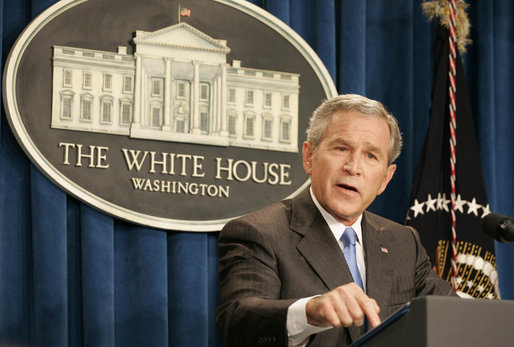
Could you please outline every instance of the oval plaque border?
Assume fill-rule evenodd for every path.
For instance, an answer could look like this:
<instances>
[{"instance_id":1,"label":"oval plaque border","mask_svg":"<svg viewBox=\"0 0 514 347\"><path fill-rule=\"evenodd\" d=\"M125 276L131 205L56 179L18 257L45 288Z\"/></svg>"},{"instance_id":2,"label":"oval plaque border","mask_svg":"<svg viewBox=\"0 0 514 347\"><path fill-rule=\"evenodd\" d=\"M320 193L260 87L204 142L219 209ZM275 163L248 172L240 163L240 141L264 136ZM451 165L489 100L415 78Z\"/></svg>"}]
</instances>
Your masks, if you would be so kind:
<instances>
[{"instance_id":1,"label":"oval plaque border","mask_svg":"<svg viewBox=\"0 0 514 347\"><path fill-rule=\"evenodd\" d=\"M86 190L65 176L50 163L39 150L30 137L23 123L15 96L16 86L16 78L21 58L34 37L46 24L69 9L88 0L62 0L46 9L29 24L19 36L15 42L7 58L4 69L2 94L6 113L9 124L22 148L35 165L52 181L67 192L84 202L104 212L117 218L145 226L167 230L173 230L193 232L210 232L219 231L231 218L201 221L183 220L157 217L131 210L112 203ZM315 73L321 83L327 98L337 95L336 87L328 71L316 53L299 35L283 22L268 12L253 4L246 1L214 0L215 2L232 7L255 18L274 30L291 43L300 54L304 57ZM294 196L307 187L310 181L308 179L297 190L285 198Z\"/></svg>"}]
</instances>

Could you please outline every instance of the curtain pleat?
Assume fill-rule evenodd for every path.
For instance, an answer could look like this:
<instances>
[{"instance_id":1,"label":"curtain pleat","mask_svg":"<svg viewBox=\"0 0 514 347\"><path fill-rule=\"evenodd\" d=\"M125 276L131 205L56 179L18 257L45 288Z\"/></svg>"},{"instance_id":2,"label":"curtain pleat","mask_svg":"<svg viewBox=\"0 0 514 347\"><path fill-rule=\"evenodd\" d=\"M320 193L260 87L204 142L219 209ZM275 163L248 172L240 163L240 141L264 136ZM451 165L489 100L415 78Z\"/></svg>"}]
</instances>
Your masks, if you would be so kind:
<instances>
[{"instance_id":1,"label":"curtain pleat","mask_svg":"<svg viewBox=\"0 0 514 347\"><path fill-rule=\"evenodd\" d=\"M67 227L67 289L68 299L67 303L68 323L68 345L80 345L83 339L82 328L84 325L82 308L82 304L83 290L82 292L81 246L80 203L75 199L67 195L66 204L66 209L67 215L66 219Z\"/></svg>"},{"instance_id":2,"label":"curtain pleat","mask_svg":"<svg viewBox=\"0 0 514 347\"><path fill-rule=\"evenodd\" d=\"M49 181L35 166L31 165L30 170L32 237L33 294L34 324L34 342L50 346L67 346L68 317L67 312L68 305L67 284L67 249L66 194Z\"/></svg>"},{"instance_id":3,"label":"curtain pleat","mask_svg":"<svg viewBox=\"0 0 514 347\"><path fill-rule=\"evenodd\" d=\"M31 335L31 312L33 300L30 295L32 288L32 251L30 185L30 164L15 141L7 125L1 128L0 147L0 338L0 342L10 342L23 345L28 343ZM6 124L5 118L2 116L2 123Z\"/></svg>"},{"instance_id":4,"label":"curtain pleat","mask_svg":"<svg viewBox=\"0 0 514 347\"><path fill-rule=\"evenodd\" d=\"M209 345L209 327L213 322L213 317L206 304L209 297L207 290L209 286L209 270L214 270L212 261L209 265L209 235L204 233L173 233L168 236L168 259L169 263L168 292L170 298L181 298L177 300L170 300L168 308L169 312L170 345L185 346L200 346ZM194 327L196 334L188 333Z\"/></svg>"},{"instance_id":5,"label":"curtain pleat","mask_svg":"<svg viewBox=\"0 0 514 347\"><path fill-rule=\"evenodd\" d=\"M223 345L220 334L215 324L214 325L216 314L216 309L220 302L219 295L219 279L217 269L218 262L217 239L217 233L212 233L207 235L208 250L207 267L208 272L207 293L208 304L207 307L207 319L208 323L207 327L208 331L208 346L221 346Z\"/></svg>"},{"instance_id":6,"label":"curtain pleat","mask_svg":"<svg viewBox=\"0 0 514 347\"><path fill-rule=\"evenodd\" d=\"M337 62L338 64L337 85L339 93L353 93L366 95L366 15L367 1L357 0L349 0L340 2L336 25L338 41L335 49L339 58Z\"/></svg>"},{"instance_id":7,"label":"curtain pleat","mask_svg":"<svg viewBox=\"0 0 514 347\"><path fill-rule=\"evenodd\" d=\"M514 21L503 14L506 13L514 13L514 5L511 1L502 3L494 2L495 6L493 15L494 69L492 76L495 85L493 102L495 106L496 113L490 115L497 115L495 125L496 131L495 142L497 163L512 163L505 166L500 177L509 177L500 188L514 193L513 176L514 178L514 156L512 143L512 130L514 127L514 122L513 117L505 116L514 109L513 87L514 83L514 69L512 49L514 42ZM506 206L498 209L503 213L508 213L510 209L507 206L512 206L512 194L496 194L495 206Z\"/></svg>"},{"instance_id":8,"label":"curtain pleat","mask_svg":"<svg viewBox=\"0 0 514 347\"><path fill-rule=\"evenodd\" d=\"M255 4L266 9L267 11L275 16L291 27L290 11L291 13L291 5L290 1L276 0L262 0L260 1L250 1ZM297 6L296 3L293 7ZM265 3L265 7L264 4L262 4Z\"/></svg>"},{"instance_id":9,"label":"curtain pleat","mask_svg":"<svg viewBox=\"0 0 514 347\"><path fill-rule=\"evenodd\" d=\"M3 18L4 8L3 0L0 0L0 37L4 38L4 27L3 22L4 22ZM3 39L2 41L2 45L0 45L0 55L2 58L2 63L5 59L3 54L4 50L3 43ZM0 117L0 138L1 140L2 129L3 117ZM3 109L3 100L0 100L0 109ZM2 75L3 71L0 71L0 77L2 77ZM1 143L0 141L0 145L1 147Z\"/></svg>"},{"instance_id":10,"label":"curtain pleat","mask_svg":"<svg viewBox=\"0 0 514 347\"><path fill-rule=\"evenodd\" d=\"M157 230L117 220L67 195L43 175L27 158L13 136L3 110L0 120L0 344L51 346L223 346L215 322L215 311L218 304L217 233L193 233ZM389 187L372 206L373 211L402 223L407 210L413 176L428 124L433 78L433 46L436 24L429 22L420 9L421 0L377 1L351 0L251 0L256 5L262 7L292 27L317 53L331 75L340 93L359 93L382 101L399 120L405 143L395 176ZM463 57L476 125L478 139L491 210L513 217L514 125L514 4L509 0L470 0L471 36L473 43ZM0 1L2 65L17 37L34 17L56 2L51 0ZM502 298L514 299L514 244L496 244Z\"/></svg>"},{"instance_id":11,"label":"curtain pleat","mask_svg":"<svg viewBox=\"0 0 514 347\"><path fill-rule=\"evenodd\" d=\"M313 10L313 16L311 13L311 18L314 17L312 25L314 30L314 41L312 45L314 49L319 55L331 76L334 81L336 78L336 43L336 18L336 7L335 0L314 1L315 6ZM330 25L326 23L335 23Z\"/></svg>"},{"instance_id":12,"label":"curtain pleat","mask_svg":"<svg viewBox=\"0 0 514 347\"><path fill-rule=\"evenodd\" d=\"M115 247L114 243L115 235L113 218L106 215L84 204L80 204L80 211L81 245L80 249L81 261L81 275L83 306L83 325L84 345L89 346L113 346L115 342L115 287L114 283L115 273Z\"/></svg>"},{"instance_id":13,"label":"curtain pleat","mask_svg":"<svg viewBox=\"0 0 514 347\"><path fill-rule=\"evenodd\" d=\"M115 344L121 346L135 345L163 346L168 344L168 329L167 254L166 233L161 231L120 222L117 224L114 240L114 260L115 272L114 276L115 308ZM172 300L180 300L177 296Z\"/></svg>"}]
</instances>

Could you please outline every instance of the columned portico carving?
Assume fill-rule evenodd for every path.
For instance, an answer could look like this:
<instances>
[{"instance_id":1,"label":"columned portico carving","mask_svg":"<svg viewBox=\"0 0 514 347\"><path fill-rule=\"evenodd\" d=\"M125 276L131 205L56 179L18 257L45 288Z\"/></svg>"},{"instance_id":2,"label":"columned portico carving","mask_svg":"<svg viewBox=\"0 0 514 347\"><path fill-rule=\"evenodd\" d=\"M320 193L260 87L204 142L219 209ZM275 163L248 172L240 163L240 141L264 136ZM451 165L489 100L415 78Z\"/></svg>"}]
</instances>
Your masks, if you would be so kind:
<instances>
[{"instance_id":1,"label":"columned portico carving","mask_svg":"<svg viewBox=\"0 0 514 347\"><path fill-rule=\"evenodd\" d=\"M129 55L126 47L120 47L117 53L112 53L79 48L54 46L53 71L52 127L73 130L99 132L129 136L133 138L194 143L221 146L232 146L291 152L298 152L298 119L299 75L294 73L254 69L241 66L241 61L235 60L229 66L226 55L231 51L225 40L215 39L186 23L181 23L152 32L136 30L133 40L135 52ZM112 91L97 83L85 91L82 82L67 83L85 77L84 66L88 67L87 75L94 81L103 80L107 75L112 82ZM93 107L90 116L80 118L80 104L97 104L102 100L109 100L112 107L103 109L109 114L101 115L98 107ZM131 122L127 115L121 116L122 104L127 105L133 104ZM229 101L231 127L229 136L228 125ZM127 78L129 82L133 81L133 87L124 85Z\"/></svg>"}]
</instances>

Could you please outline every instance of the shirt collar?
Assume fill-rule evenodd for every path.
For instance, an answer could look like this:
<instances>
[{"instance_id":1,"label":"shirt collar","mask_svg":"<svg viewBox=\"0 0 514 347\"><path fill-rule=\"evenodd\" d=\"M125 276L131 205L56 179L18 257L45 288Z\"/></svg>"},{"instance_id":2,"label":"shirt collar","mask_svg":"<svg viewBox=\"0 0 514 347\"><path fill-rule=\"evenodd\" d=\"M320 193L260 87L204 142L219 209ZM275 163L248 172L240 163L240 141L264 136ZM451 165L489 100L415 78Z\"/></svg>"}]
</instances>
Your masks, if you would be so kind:
<instances>
[{"instance_id":1,"label":"shirt collar","mask_svg":"<svg viewBox=\"0 0 514 347\"><path fill-rule=\"evenodd\" d=\"M319 203L314 195L311 187L310 186L309 191L312 199L315 205L318 209L324 218L333 234L336 240L339 241L344 232L346 226L342 223L336 220L334 216L333 216L322 207ZM362 228L361 224L362 218L362 214L360 214L356 221L350 226L356 233L357 237L356 242L362 245L361 241L362 239Z\"/></svg>"}]
</instances>

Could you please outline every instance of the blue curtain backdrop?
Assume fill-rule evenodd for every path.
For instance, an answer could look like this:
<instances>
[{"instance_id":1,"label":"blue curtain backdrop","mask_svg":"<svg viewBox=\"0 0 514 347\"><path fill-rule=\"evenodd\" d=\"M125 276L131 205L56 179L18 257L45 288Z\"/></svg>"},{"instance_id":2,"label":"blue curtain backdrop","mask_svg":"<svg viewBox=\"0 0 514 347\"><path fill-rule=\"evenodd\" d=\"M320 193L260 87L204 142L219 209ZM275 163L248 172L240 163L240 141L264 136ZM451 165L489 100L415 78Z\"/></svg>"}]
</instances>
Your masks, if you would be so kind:
<instances>
[{"instance_id":1,"label":"blue curtain backdrop","mask_svg":"<svg viewBox=\"0 0 514 347\"><path fill-rule=\"evenodd\" d=\"M0 343L33 344L40 346L223 346L214 323L218 292L216 233L167 232L134 225L114 219L76 200L55 186L30 163L13 136L2 108L0 142ZM330 72L340 93L359 93L382 101L398 118L405 137L405 149L398 162L399 168L386 193L373 204L372 210L402 223L407 210L413 174L427 128L434 71L432 64L435 25L423 17L419 0L378 1L348 0L254 0L255 4L266 9L293 28L314 48ZM510 0L469 0L473 43L464 57L489 201L493 211L514 217L514 188L512 182L514 166L514 3ZM52 0L0 0L2 66L16 38L32 19L56 1ZM514 245L496 245L501 292L504 299L514 299Z\"/></svg>"}]
</instances>

